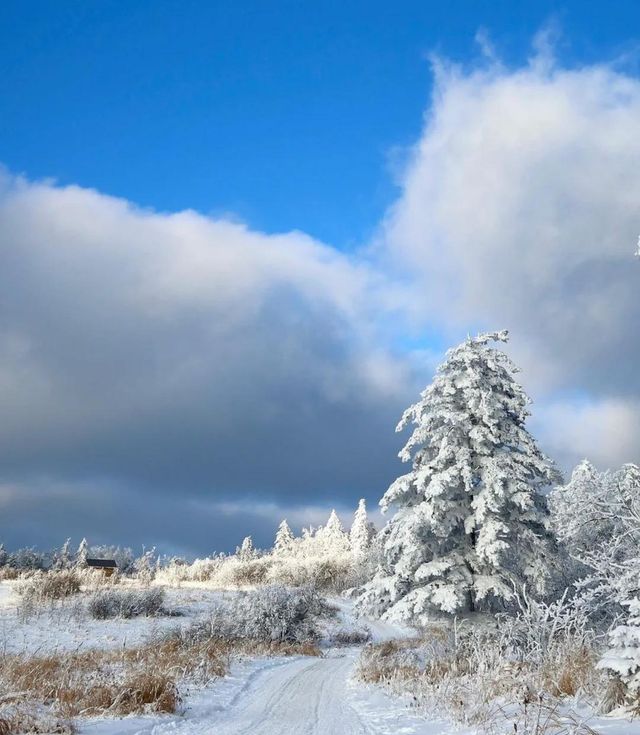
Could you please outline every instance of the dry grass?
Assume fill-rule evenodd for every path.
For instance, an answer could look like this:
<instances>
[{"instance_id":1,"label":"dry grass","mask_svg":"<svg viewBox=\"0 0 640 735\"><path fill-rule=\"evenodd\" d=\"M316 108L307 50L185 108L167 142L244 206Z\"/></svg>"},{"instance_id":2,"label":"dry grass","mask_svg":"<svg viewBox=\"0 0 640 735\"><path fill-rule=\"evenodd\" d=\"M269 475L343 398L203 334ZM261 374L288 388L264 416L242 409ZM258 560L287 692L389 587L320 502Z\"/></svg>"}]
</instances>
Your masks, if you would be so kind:
<instances>
[{"instance_id":1,"label":"dry grass","mask_svg":"<svg viewBox=\"0 0 640 735\"><path fill-rule=\"evenodd\" d=\"M554 662L550 665L545 666L542 671L543 686L545 691L549 692L553 697L573 696L590 688L597 662L597 658L593 650L583 645L566 650L560 660Z\"/></svg>"},{"instance_id":2,"label":"dry grass","mask_svg":"<svg viewBox=\"0 0 640 735\"><path fill-rule=\"evenodd\" d=\"M39 605L64 599L79 593L81 589L81 581L79 576L75 571L69 570L38 572L21 575L15 589L22 599L23 606Z\"/></svg>"},{"instance_id":3,"label":"dry grass","mask_svg":"<svg viewBox=\"0 0 640 735\"><path fill-rule=\"evenodd\" d=\"M20 693L21 697L51 707L54 713L65 718L96 715L105 713L119 715L146 712L175 712L181 702L176 682L177 674L186 658L185 651L178 657L170 653L166 647L146 646L141 648L122 651L94 651L37 657L6 655L0 661L0 679L6 689ZM210 676L223 675L226 669L223 663L216 661L209 671Z\"/></svg>"},{"instance_id":4,"label":"dry grass","mask_svg":"<svg viewBox=\"0 0 640 735\"><path fill-rule=\"evenodd\" d=\"M458 631L445 632L434 629L432 637L426 630L420 639L397 640L365 646L359 663L358 677L365 682L385 685L395 692L411 695L416 705L432 714L436 712L464 725L472 725L487 733L515 732L534 735L572 733L576 735L591 733L590 728L581 726L560 704L563 698L585 695L596 705L603 685L602 678L595 668L597 656L593 649L568 639L558 646L550 648L542 659L520 658L516 650L508 646L498 632L467 631L465 636Z\"/></svg>"},{"instance_id":5,"label":"dry grass","mask_svg":"<svg viewBox=\"0 0 640 735\"><path fill-rule=\"evenodd\" d=\"M188 631L177 630L143 646L111 651L98 650L42 656L6 655L0 657L0 690L16 692L14 704L44 707L68 729L48 729L41 732L71 732L67 720L81 716L122 715L145 713L172 713L179 709L181 701L179 685L186 681L203 685L226 674L232 657L240 654L253 656L274 655L297 655L320 656L320 651L313 642L294 643L290 642L229 641L209 636L191 636ZM0 708L0 735L11 735L15 732L40 732L34 724L27 726L28 716L15 710L10 719ZM21 729L16 730L16 722L22 722Z\"/></svg>"}]
</instances>

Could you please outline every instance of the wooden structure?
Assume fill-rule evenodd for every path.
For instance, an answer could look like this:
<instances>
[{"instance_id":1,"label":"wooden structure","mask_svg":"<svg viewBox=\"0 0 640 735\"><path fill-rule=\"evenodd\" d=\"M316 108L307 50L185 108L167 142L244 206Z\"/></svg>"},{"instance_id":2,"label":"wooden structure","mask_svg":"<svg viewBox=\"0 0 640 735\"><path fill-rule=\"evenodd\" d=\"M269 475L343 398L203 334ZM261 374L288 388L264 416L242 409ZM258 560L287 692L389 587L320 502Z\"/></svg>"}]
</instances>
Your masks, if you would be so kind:
<instances>
[{"instance_id":1,"label":"wooden structure","mask_svg":"<svg viewBox=\"0 0 640 735\"><path fill-rule=\"evenodd\" d=\"M88 567L98 569L102 571L105 576L111 576L117 569L117 565L115 560L105 559L101 559L87 558L86 563Z\"/></svg>"}]
</instances>

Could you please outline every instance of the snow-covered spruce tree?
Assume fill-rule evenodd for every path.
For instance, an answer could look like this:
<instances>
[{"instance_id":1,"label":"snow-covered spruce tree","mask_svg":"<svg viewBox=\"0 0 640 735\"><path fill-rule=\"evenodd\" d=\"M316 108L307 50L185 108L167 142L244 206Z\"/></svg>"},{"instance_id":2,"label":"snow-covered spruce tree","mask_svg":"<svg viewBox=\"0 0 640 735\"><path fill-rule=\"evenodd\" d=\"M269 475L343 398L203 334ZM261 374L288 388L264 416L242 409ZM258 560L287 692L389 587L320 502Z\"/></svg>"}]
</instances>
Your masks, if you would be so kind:
<instances>
[{"instance_id":1,"label":"snow-covered spruce tree","mask_svg":"<svg viewBox=\"0 0 640 735\"><path fill-rule=\"evenodd\" d=\"M295 542L295 538L290 528L286 519L280 523L276 534L273 552L279 556L288 556L293 554Z\"/></svg>"},{"instance_id":2,"label":"snow-covered spruce tree","mask_svg":"<svg viewBox=\"0 0 640 735\"><path fill-rule=\"evenodd\" d=\"M332 509L326 525L318 531L317 537L320 544L322 554L328 556L334 556L343 554L349 551L349 537L345 530L334 508Z\"/></svg>"},{"instance_id":3,"label":"snow-covered spruce tree","mask_svg":"<svg viewBox=\"0 0 640 735\"><path fill-rule=\"evenodd\" d=\"M89 547L86 538L82 538L75 555L75 566L80 567L85 566L87 557L89 556Z\"/></svg>"},{"instance_id":4,"label":"snow-covered spruce tree","mask_svg":"<svg viewBox=\"0 0 640 735\"><path fill-rule=\"evenodd\" d=\"M640 698L640 601L637 597L626 602L625 605L628 609L628 615L625 624L615 627L609 634L609 648L598 663L598 668L604 669L610 672L614 680L620 682L624 685L625 699L628 704L637 706ZM620 702L612 702L603 708L608 711Z\"/></svg>"},{"instance_id":5,"label":"snow-covered spruce tree","mask_svg":"<svg viewBox=\"0 0 640 735\"><path fill-rule=\"evenodd\" d=\"M257 553L254 547L251 535L243 539L241 546L236 549L236 554L240 562L248 562L252 561L257 557Z\"/></svg>"},{"instance_id":6,"label":"snow-covered spruce tree","mask_svg":"<svg viewBox=\"0 0 640 735\"><path fill-rule=\"evenodd\" d=\"M368 519L365 500L360 498L358 507L355 513L352 525L350 531L350 544L353 555L358 559L366 557L371 545L375 532L375 527Z\"/></svg>"},{"instance_id":7,"label":"snow-covered spruce tree","mask_svg":"<svg viewBox=\"0 0 640 735\"><path fill-rule=\"evenodd\" d=\"M396 430L415 424L414 432L399 455L403 461L412 461L412 471L396 479L380 501L384 512L394 507L396 513L380 535L382 564L374 580L364 588L358 607L389 619L408 620L425 619L434 611L473 611L492 600L509 600L514 584L528 583L535 590L542 591L553 541L548 530L548 516L542 489L560 479L551 461L544 456L525 427L530 400L512 375L518 370L504 353L488 345L493 341L507 342L507 331L473 337L448 352L431 385L422 392L420 401L406 410Z\"/></svg>"},{"instance_id":8,"label":"snow-covered spruce tree","mask_svg":"<svg viewBox=\"0 0 640 735\"><path fill-rule=\"evenodd\" d=\"M53 568L58 569L70 569L73 565L72 561L73 557L71 550L71 539L68 538L60 549L59 551L55 551L53 557Z\"/></svg>"}]
</instances>

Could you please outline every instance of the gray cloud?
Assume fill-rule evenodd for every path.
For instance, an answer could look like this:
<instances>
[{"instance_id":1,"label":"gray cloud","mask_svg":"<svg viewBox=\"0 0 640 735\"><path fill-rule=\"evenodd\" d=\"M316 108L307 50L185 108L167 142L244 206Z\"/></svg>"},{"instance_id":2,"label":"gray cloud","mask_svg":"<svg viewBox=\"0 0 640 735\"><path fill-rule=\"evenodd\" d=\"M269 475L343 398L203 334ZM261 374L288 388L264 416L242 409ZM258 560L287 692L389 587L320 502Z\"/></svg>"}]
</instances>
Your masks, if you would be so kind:
<instances>
[{"instance_id":1,"label":"gray cloud","mask_svg":"<svg viewBox=\"0 0 640 735\"><path fill-rule=\"evenodd\" d=\"M4 480L23 488L3 515L26 532L43 506L59 537L73 533L103 535L105 527L147 526L145 512L171 520L175 541L201 546L196 515L187 505L197 498L246 500L245 533L252 529L251 502L272 501L285 508L316 503L352 503L363 495L376 499L394 473L396 442L392 429L412 386L411 365L384 347L384 330L394 301L382 278L362 261L355 261L299 233L267 236L235 223L213 220L192 212L164 215L137 209L125 202L79 188L30 183L6 177L0 202L0 400L4 408L0 430L0 459ZM28 488L42 476L69 483L75 494L51 509L50 495L29 493ZM107 481L122 489L106 492L119 500L113 515L102 508L101 484ZM227 548L236 542L237 521L222 525L221 545ZM16 508L29 520L20 525ZM157 534L170 538L159 522Z\"/></svg>"}]
</instances>

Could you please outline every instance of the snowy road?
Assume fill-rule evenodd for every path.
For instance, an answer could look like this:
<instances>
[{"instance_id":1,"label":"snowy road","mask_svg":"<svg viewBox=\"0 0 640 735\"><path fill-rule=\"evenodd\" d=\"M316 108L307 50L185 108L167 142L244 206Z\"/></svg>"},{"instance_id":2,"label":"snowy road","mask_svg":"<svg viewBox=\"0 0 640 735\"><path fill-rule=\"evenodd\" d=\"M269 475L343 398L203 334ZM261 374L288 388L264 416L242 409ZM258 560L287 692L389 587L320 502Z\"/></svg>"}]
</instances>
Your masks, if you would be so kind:
<instances>
[{"instance_id":1,"label":"snowy road","mask_svg":"<svg viewBox=\"0 0 640 735\"><path fill-rule=\"evenodd\" d=\"M345 696L348 675L353 664L349 657L312 660L299 660L270 671L258 677L239 700L216 725L216 735L274 735L278 733L286 735L341 733L357 735L367 735L377 732L366 724Z\"/></svg>"},{"instance_id":2,"label":"snowy road","mask_svg":"<svg viewBox=\"0 0 640 735\"><path fill-rule=\"evenodd\" d=\"M192 720L189 733L211 733L217 735L392 735L435 735L449 730L412 715L405 706L375 690L352 685L349 681L357 656L355 652L331 654L321 659L295 659L281 665L257 671L226 709L219 712L207 722L201 722L197 727ZM152 733L159 735L160 729Z\"/></svg>"},{"instance_id":3,"label":"snowy road","mask_svg":"<svg viewBox=\"0 0 640 735\"><path fill-rule=\"evenodd\" d=\"M331 653L324 658L298 658L265 665L252 671L232 697L224 702L217 701L212 692L203 696L185 717L146 721L142 718L95 721L81 729L82 735L216 735L443 735L459 731L443 723L429 722L413 714L403 703L393 699L374 687L365 687L349 682L357 657L357 651Z\"/></svg>"}]
</instances>

